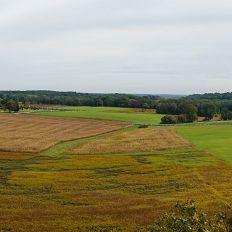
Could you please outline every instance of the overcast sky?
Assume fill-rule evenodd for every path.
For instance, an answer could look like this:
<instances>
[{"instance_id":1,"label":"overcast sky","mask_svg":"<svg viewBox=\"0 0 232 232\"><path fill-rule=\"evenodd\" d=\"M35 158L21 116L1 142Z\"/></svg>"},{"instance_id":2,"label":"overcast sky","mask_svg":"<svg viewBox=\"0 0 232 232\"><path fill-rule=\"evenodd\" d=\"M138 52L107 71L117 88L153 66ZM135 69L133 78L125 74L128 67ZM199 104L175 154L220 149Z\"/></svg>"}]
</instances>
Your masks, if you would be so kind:
<instances>
[{"instance_id":1,"label":"overcast sky","mask_svg":"<svg viewBox=\"0 0 232 232\"><path fill-rule=\"evenodd\" d=\"M226 0L19 0L0 0L0 89L9 90L43 89L85 92L115 92L138 93L174 93L179 94L232 91L232 0Z\"/></svg>"}]
</instances>

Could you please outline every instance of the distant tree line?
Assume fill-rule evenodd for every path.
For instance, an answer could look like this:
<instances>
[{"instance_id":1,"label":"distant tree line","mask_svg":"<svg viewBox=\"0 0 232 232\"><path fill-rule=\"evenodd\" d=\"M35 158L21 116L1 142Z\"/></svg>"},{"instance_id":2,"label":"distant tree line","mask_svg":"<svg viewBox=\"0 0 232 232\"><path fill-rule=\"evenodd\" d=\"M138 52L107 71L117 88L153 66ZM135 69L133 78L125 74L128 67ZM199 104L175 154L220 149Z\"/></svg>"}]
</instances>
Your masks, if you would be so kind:
<instances>
[{"instance_id":1,"label":"distant tree line","mask_svg":"<svg viewBox=\"0 0 232 232\"><path fill-rule=\"evenodd\" d=\"M211 93L199 94L195 94L187 96L188 99L201 99L216 100L232 100L232 92L228 92L224 93Z\"/></svg>"},{"instance_id":2,"label":"distant tree line","mask_svg":"<svg viewBox=\"0 0 232 232\"><path fill-rule=\"evenodd\" d=\"M142 96L143 95L121 94L94 94L84 93L68 92L46 91L0 91L0 98L9 98L14 100L18 102L28 102L31 104L52 104L56 105L79 106L101 106L120 107L137 108L154 109L157 102L160 98L159 96L148 95Z\"/></svg>"},{"instance_id":3,"label":"distant tree line","mask_svg":"<svg viewBox=\"0 0 232 232\"><path fill-rule=\"evenodd\" d=\"M56 105L79 106L98 106L121 107L135 108L152 109L156 109L157 113L167 115L162 118L162 123L166 124L185 123L196 121L198 117L202 117L205 121L209 121L216 115L220 115L222 120L232 120L232 93L227 93L221 94L217 93L213 94L192 95L178 99L165 99L158 96L150 95L117 94L95 94L71 92L43 91L0 91L0 99L11 99L11 103L7 105L13 106L13 101L22 103L24 106L32 104L51 104ZM8 104L3 103L2 109Z\"/></svg>"}]
</instances>

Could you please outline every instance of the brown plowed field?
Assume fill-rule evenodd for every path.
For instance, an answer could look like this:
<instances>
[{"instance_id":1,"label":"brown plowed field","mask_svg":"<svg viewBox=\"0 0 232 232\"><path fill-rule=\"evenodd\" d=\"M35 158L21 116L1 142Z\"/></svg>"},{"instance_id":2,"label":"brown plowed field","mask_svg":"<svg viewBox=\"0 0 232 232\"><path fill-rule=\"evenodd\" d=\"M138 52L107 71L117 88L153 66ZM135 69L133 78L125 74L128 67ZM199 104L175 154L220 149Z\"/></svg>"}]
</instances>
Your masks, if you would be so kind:
<instances>
[{"instance_id":1,"label":"brown plowed field","mask_svg":"<svg viewBox=\"0 0 232 232\"><path fill-rule=\"evenodd\" d=\"M26 152L38 152L42 150L46 149L60 142L82 138L104 133L127 127L127 123L116 122L110 121L90 120L78 119L55 117L33 116L29 115L15 114L0 114L1 127L0 134L0 150L3 151Z\"/></svg>"}]
</instances>

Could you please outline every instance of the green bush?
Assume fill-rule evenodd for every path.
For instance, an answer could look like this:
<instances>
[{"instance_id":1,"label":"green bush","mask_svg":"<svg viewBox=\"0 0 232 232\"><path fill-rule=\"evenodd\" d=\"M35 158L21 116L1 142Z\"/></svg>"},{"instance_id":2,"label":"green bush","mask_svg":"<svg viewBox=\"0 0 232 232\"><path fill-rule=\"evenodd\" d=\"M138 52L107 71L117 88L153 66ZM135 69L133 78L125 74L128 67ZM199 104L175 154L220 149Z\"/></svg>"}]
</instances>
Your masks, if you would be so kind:
<instances>
[{"instance_id":1,"label":"green bush","mask_svg":"<svg viewBox=\"0 0 232 232\"><path fill-rule=\"evenodd\" d=\"M177 124L178 123L177 116L171 115L167 115L161 118L161 124Z\"/></svg>"},{"instance_id":2,"label":"green bush","mask_svg":"<svg viewBox=\"0 0 232 232\"><path fill-rule=\"evenodd\" d=\"M177 203L175 207L175 212L167 213L160 217L160 218L152 227L148 228L147 232L232 232L232 206L229 204L227 212L221 212L216 215L213 219L209 220L204 213L198 210L194 202L192 201L188 201L183 203Z\"/></svg>"}]
</instances>

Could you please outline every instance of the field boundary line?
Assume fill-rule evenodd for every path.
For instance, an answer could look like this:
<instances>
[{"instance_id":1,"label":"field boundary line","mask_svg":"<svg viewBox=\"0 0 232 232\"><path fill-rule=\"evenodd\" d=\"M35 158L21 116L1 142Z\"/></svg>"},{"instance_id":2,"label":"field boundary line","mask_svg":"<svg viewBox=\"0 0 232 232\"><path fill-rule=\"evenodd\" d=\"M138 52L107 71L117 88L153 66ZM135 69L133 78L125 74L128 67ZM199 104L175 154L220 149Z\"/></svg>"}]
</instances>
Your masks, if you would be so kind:
<instances>
[{"instance_id":1,"label":"field boundary line","mask_svg":"<svg viewBox=\"0 0 232 232\"><path fill-rule=\"evenodd\" d=\"M228 125L232 125L232 122L220 122L214 123L210 122L212 123L190 123L174 124L154 124L138 123L133 123L133 125L142 126L140 125L153 126L166 127L181 126L213 126Z\"/></svg>"},{"instance_id":2,"label":"field boundary line","mask_svg":"<svg viewBox=\"0 0 232 232\"><path fill-rule=\"evenodd\" d=\"M96 137L105 135L116 132L127 129L131 127L131 125L129 125L123 128L113 130L97 134L89 136L85 136L80 138L67 140L60 141L48 148L44 149L39 152L35 153L31 153L34 154L39 154L45 152L54 147L58 145L60 145L64 143L73 142L80 140L89 139Z\"/></svg>"}]
</instances>

